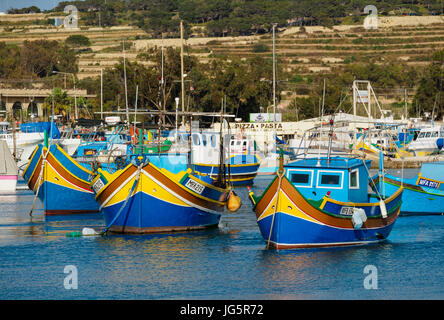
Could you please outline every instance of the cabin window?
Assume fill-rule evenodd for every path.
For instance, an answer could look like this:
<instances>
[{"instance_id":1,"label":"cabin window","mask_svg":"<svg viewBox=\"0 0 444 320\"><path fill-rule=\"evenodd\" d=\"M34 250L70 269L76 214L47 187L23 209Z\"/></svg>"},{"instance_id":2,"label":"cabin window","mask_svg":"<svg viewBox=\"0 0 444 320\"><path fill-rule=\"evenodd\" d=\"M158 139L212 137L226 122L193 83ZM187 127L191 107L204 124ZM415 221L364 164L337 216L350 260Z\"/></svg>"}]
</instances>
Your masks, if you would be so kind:
<instances>
[{"instance_id":1,"label":"cabin window","mask_svg":"<svg viewBox=\"0 0 444 320\"><path fill-rule=\"evenodd\" d=\"M425 137L428 138L431 136L431 132L427 132Z\"/></svg>"},{"instance_id":2,"label":"cabin window","mask_svg":"<svg viewBox=\"0 0 444 320\"><path fill-rule=\"evenodd\" d=\"M432 137L438 137L438 132L433 132L432 135Z\"/></svg>"},{"instance_id":3,"label":"cabin window","mask_svg":"<svg viewBox=\"0 0 444 320\"><path fill-rule=\"evenodd\" d=\"M309 182L309 174L301 173L292 173L291 176L291 181L292 183L303 184L308 184Z\"/></svg>"},{"instance_id":4,"label":"cabin window","mask_svg":"<svg viewBox=\"0 0 444 320\"><path fill-rule=\"evenodd\" d=\"M444 137L444 132L440 132L440 137Z\"/></svg>"},{"instance_id":5,"label":"cabin window","mask_svg":"<svg viewBox=\"0 0 444 320\"><path fill-rule=\"evenodd\" d=\"M425 134L426 133L422 132L420 133L418 138L423 138Z\"/></svg>"},{"instance_id":6,"label":"cabin window","mask_svg":"<svg viewBox=\"0 0 444 320\"><path fill-rule=\"evenodd\" d=\"M356 169L350 172L350 180L349 185L351 189L355 189L359 188L359 174L358 169Z\"/></svg>"},{"instance_id":7,"label":"cabin window","mask_svg":"<svg viewBox=\"0 0 444 320\"><path fill-rule=\"evenodd\" d=\"M311 170L290 169L287 173L287 176L293 185L297 187L312 187L312 179L313 171Z\"/></svg>"},{"instance_id":8,"label":"cabin window","mask_svg":"<svg viewBox=\"0 0 444 320\"><path fill-rule=\"evenodd\" d=\"M333 171L327 170L329 171L320 170L318 173L318 187L325 188L334 188L338 189L342 188L343 171Z\"/></svg>"},{"instance_id":9,"label":"cabin window","mask_svg":"<svg viewBox=\"0 0 444 320\"><path fill-rule=\"evenodd\" d=\"M207 140L206 135L202 135L202 142L203 146L206 146L207 142Z\"/></svg>"},{"instance_id":10,"label":"cabin window","mask_svg":"<svg viewBox=\"0 0 444 320\"><path fill-rule=\"evenodd\" d=\"M340 180L340 176L338 175L323 174L321 177L321 184L326 185L338 185Z\"/></svg>"},{"instance_id":11,"label":"cabin window","mask_svg":"<svg viewBox=\"0 0 444 320\"><path fill-rule=\"evenodd\" d=\"M216 137L215 135L211 135L210 139L211 143L211 147L215 148L216 146ZM231 141L231 144L233 144L233 141Z\"/></svg>"},{"instance_id":12,"label":"cabin window","mask_svg":"<svg viewBox=\"0 0 444 320\"><path fill-rule=\"evenodd\" d=\"M198 135L193 135L193 141L194 145L200 145L200 140Z\"/></svg>"}]
</instances>

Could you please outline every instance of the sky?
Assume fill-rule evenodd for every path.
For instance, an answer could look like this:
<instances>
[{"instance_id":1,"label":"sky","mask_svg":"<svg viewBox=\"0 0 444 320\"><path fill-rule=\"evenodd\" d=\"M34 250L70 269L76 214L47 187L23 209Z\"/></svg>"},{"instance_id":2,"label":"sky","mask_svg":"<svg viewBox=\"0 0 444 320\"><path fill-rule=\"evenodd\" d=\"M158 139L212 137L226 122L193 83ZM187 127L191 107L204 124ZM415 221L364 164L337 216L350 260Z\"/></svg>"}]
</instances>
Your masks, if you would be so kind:
<instances>
[{"instance_id":1,"label":"sky","mask_svg":"<svg viewBox=\"0 0 444 320\"><path fill-rule=\"evenodd\" d=\"M38 7L42 10L46 10L54 8L58 3L62 1L63 0L0 0L0 12L6 12L8 9L13 8L20 8L29 7L34 5Z\"/></svg>"}]
</instances>

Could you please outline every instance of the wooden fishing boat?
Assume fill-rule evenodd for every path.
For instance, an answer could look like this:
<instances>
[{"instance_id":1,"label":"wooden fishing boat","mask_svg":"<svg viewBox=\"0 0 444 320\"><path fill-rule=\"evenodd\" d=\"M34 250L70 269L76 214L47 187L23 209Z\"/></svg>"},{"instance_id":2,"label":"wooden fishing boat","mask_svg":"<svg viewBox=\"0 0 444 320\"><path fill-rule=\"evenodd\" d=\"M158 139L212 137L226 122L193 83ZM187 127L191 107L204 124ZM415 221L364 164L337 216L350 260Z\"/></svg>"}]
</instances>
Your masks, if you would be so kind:
<instances>
[{"instance_id":1,"label":"wooden fishing boat","mask_svg":"<svg viewBox=\"0 0 444 320\"><path fill-rule=\"evenodd\" d=\"M233 138L228 139L229 145L224 149L230 152L223 152L223 157L225 160L225 175L230 176L230 183L233 185L244 185L253 184L253 181L257 174L261 163L261 159L258 154L254 153L254 141L246 138ZM208 175L215 180L219 173L219 163L220 157L218 143L220 134L213 132L202 132L191 134L191 145L193 165L195 171L201 174Z\"/></svg>"},{"instance_id":2,"label":"wooden fishing boat","mask_svg":"<svg viewBox=\"0 0 444 320\"><path fill-rule=\"evenodd\" d=\"M222 213L230 195L230 188L227 183L216 186L211 179L192 174L190 169L175 174L163 168L158 168L145 156L140 156L125 167L111 174L106 171L99 169L91 184L104 217L107 226L105 230L118 233L151 233L193 230L214 227L218 225Z\"/></svg>"},{"instance_id":3,"label":"wooden fishing boat","mask_svg":"<svg viewBox=\"0 0 444 320\"><path fill-rule=\"evenodd\" d=\"M379 174L373 177L373 186L383 195L392 195L396 190L402 186L404 190L402 198L401 215L421 215L444 214L444 162L435 162L433 163L423 163L419 172L415 177L411 178L398 177L390 174L385 173L383 176Z\"/></svg>"},{"instance_id":4,"label":"wooden fishing boat","mask_svg":"<svg viewBox=\"0 0 444 320\"><path fill-rule=\"evenodd\" d=\"M284 166L282 155L280 167L277 175L260 197L255 196L250 191L250 198L253 203L258 225L262 235L268 245L277 249L355 245L373 243L385 240L389 235L398 216L400 211L403 188L401 187L387 199L381 199L376 195L369 195L367 190L368 182L368 169L371 161L345 157L337 157L309 158L292 162Z\"/></svg>"},{"instance_id":5,"label":"wooden fishing boat","mask_svg":"<svg viewBox=\"0 0 444 320\"><path fill-rule=\"evenodd\" d=\"M76 214L85 213L98 212L99 206L95 201L93 193L90 186L90 180L92 172L80 165L72 158L57 144L53 144L48 147L40 144L36 147L31 156L30 160L23 173L23 176L28 186L39 198L43 202L45 215Z\"/></svg>"}]
</instances>

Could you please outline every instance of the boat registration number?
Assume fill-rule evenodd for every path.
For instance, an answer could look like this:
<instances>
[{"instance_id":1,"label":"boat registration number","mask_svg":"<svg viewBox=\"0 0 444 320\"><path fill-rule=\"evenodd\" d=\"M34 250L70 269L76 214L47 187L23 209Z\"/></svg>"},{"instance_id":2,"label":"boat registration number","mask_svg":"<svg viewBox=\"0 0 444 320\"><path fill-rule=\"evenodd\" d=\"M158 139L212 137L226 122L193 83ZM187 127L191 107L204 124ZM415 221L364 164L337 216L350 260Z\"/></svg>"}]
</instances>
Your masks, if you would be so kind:
<instances>
[{"instance_id":1,"label":"boat registration number","mask_svg":"<svg viewBox=\"0 0 444 320\"><path fill-rule=\"evenodd\" d=\"M201 194L205 188L203 185L191 179L189 179L185 185L186 187L199 194Z\"/></svg>"},{"instance_id":2,"label":"boat registration number","mask_svg":"<svg viewBox=\"0 0 444 320\"><path fill-rule=\"evenodd\" d=\"M439 188L439 182L428 180L429 179L420 178L418 184L419 186L423 186L431 188Z\"/></svg>"},{"instance_id":3,"label":"boat registration number","mask_svg":"<svg viewBox=\"0 0 444 320\"><path fill-rule=\"evenodd\" d=\"M96 194L105 186L101 179L100 178L93 184L93 188Z\"/></svg>"},{"instance_id":4,"label":"boat registration number","mask_svg":"<svg viewBox=\"0 0 444 320\"><path fill-rule=\"evenodd\" d=\"M352 207L342 207L340 213L341 215L345 215L349 216L353 215L354 211L354 208Z\"/></svg>"}]
</instances>

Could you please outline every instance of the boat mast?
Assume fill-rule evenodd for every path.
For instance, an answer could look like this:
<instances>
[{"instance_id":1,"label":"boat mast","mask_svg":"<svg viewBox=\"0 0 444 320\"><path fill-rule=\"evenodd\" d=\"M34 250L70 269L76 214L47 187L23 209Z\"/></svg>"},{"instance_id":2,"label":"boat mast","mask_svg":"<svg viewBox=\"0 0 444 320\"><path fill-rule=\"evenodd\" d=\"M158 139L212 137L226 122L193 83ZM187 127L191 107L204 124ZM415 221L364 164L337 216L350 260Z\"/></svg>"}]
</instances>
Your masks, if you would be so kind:
<instances>
[{"instance_id":1,"label":"boat mast","mask_svg":"<svg viewBox=\"0 0 444 320\"><path fill-rule=\"evenodd\" d=\"M273 34L273 108L274 118L273 122L276 122L276 71L275 52L275 28L276 24L273 24L272 28Z\"/></svg>"},{"instance_id":2,"label":"boat mast","mask_svg":"<svg viewBox=\"0 0 444 320\"><path fill-rule=\"evenodd\" d=\"M181 100L182 112L184 112L184 62L183 53L184 49L183 42L183 22L181 19L180 23L180 27L181 47ZM182 126L186 125L185 124L185 118L183 114L182 116Z\"/></svg>"},{"instance_id":3,"label":"boat mast","mask_svg":"<svg viewBox=\"0 0 444 320\"><path fill-rule=\"evenodd\" d=\"M125 52L124 39L122 43L123 50L123 54L124 70L124 82L125 94L126 112L127 122L129 126L130 123L128 107L128 103L127 86L126 69L126 59Z\"/></svg>"}]
</instances>

